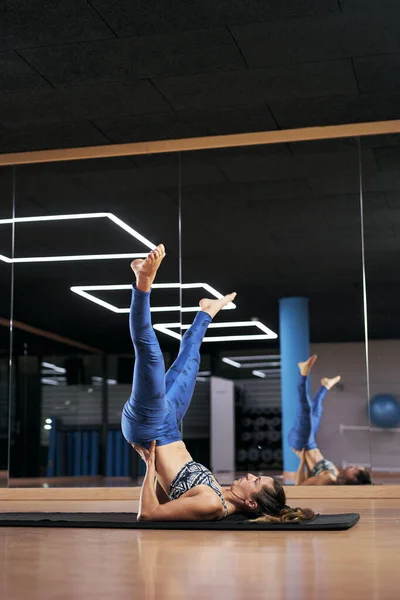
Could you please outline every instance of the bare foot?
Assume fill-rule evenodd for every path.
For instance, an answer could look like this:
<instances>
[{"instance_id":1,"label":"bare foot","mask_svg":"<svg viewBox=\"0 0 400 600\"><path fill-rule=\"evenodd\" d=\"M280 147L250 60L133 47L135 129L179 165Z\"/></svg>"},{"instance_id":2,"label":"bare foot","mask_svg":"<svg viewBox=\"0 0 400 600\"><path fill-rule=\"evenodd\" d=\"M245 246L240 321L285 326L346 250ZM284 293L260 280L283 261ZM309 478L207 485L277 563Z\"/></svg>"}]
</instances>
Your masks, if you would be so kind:
<instances>
[{"instance_id":1,"label":"bare foot","mask_svg":"<svg viewBox=\"0 0 400 600\"><path fill-rule=\"evenodd\" d=\"M158 269L165 255L165 248L163 244L159 244L155 249L151 251L145 259L136 259L131 264L131 268L135 274L136 278L136 286L138 290L145 292L150 291L152 283L153 283Z\"/></svg>"},{"instance_id":2,"label":"bare foot","mask_svg":"<svg viewBox=\"0 0 400 600\"><path fill-rule=\"evenodd\" d=\"M298 365L300 372L302 376L308 376L317 359L317 355L312 355L307 361L303 362L299 362Z\"/></svg>"},{"instance_id":3,"label":"bare foot","mask_svg":"<svg viewBox=\"0 0 400 600\"><path fill-rule=\"evenodd\" d=\"M341 379L341 376L337 376L333 378L325 378L321 379L321 385L327 388L327 390L329 390L335 386Z\"/></svg>"},{"instance_id":4,"label":"bare foot","mask_svg":"<svg viewBox=\"0 0 400 600\"><path fill-rule=\"evenodd\" d=\"M200 300L199 304L202 311L208 313L213 319L217 313L225 306L229 303L233 301L237 294L236 293L232 293L227 295L220 299L213 299L205 298Z\"/></svg>"}]
</instances>

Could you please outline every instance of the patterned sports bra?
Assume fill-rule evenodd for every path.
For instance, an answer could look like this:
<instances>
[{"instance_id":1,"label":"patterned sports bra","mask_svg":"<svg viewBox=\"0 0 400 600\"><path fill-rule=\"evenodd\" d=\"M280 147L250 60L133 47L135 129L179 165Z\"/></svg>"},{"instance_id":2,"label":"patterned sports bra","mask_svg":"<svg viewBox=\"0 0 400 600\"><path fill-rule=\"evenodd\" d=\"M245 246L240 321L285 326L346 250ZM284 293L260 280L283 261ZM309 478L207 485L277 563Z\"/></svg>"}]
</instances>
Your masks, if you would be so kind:
<instances>
[{"instance_id":1,"label":"patterned sports bra","mask_svg":"<svg viewBox=\"0 0 400 600\"><path fill-rule=\"evenodd\" d=\"M319 475L320 474L324 471L328 471L334 475L336 475L336 469L334 464L330 461L324 458L317 462L313 468L311 474L311 476Z\"/></svg>"},{"instance_id":2,"label":"patterned sports bra","mask_svg":"<svg viewBox=\"0 0 400 600\"><path fill-rule=\"evenodd\" d=\"M171 500L177 499L186 492L199 485L206 485L212 488L213 490L220 498L224 508L224 514L222 518L226 517L228 513L228 509L223 495L220 489L216 484L211 472L201 464L194 461L190 461L183 466L174 479L171 484L169 492L169 496Z\"/></svg>"}]
</instances>

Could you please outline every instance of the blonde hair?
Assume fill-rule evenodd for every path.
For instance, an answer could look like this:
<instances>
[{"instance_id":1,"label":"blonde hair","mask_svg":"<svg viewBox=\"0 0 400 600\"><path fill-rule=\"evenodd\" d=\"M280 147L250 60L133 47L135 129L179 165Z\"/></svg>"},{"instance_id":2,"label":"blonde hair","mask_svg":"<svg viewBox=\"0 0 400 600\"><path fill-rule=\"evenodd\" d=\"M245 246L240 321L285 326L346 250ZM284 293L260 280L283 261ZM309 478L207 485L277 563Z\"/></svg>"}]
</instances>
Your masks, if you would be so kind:
<instances>
[{"instance_id":1,"label":"blonde hair","mask_svg":"<svg viewBox=\"0 0 400 600\"><path fill-rule=\"evenodd\" d=\"M261 487L260 491L255 494L253 498L257 503L257 511L258 515L256 519L251 519L250 522L293 522L302 522L311 520L315 517L315 513L311 509L298 507L292 508L286 505L286 496L283 488L279 481L275 479L272 487L265 485Z\"/></svg>"},{"instance_id":2,"label":"blonde hair","mask_svg":"<svg viewBox=\"0 0 400 600\"><path fill-rule=\"evenodd\" d=\"M315 513L310 509L306 508L307 509L286 507L281 510L278 516L274 516L269 514L265 514L255 519L251 519L250 522L273 522L277 523L290 522L302 522L311 520L315 517Z\"/></svg>"}]
</instances>

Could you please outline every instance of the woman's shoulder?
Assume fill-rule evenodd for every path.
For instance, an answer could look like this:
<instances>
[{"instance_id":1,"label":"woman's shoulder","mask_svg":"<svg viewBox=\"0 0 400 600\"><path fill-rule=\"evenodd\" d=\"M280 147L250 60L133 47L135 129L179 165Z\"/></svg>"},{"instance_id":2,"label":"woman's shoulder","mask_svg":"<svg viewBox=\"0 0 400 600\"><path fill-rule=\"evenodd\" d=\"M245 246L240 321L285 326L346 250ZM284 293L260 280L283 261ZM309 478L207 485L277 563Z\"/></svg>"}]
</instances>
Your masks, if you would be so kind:
<instances>
[{"instance_id":1,"label":"woman's shoulder","mask_svg":"<svg viewBox=\"0 0 400 600\"><path fill-rule=\"evenodd\" d=\"M209 485L205 484L201 484L189 490L180 496L182 498L191 498L197 503L205 507L212 512L217 514L217 518L225 516L225 509L221 499L216 493ZM221 494L223 498L223 493L221 489Z\"/></svg>"},{"instance_id":2,"label":"woman's shoulder","mask_svg":"<svg viewBox=\"0 0 400 600\"><path fill-rule=\"evenodd\" d=\"M206 484L199 484L192 488L188 490L183 494L179 497L198 497L209 498L211 502L211 500L215 500L215 504L220 503L221 505L221 501L219 497L215 492L209 485L205 483ZM221 492L222 494L222 489Z\"/></svg>"}]
</instances>

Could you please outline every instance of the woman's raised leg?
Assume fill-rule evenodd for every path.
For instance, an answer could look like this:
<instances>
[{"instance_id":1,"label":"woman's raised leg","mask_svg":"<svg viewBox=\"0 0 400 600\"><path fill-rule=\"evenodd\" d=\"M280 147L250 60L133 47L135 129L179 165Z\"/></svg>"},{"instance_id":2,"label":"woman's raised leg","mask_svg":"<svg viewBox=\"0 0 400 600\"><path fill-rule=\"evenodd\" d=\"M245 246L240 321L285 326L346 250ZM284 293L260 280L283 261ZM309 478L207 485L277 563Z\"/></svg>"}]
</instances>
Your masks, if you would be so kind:
<instances>
[{"instance_id":1,"label":"woman's raised leg","mask_svg":"<svg viewBox=\"0 0 400 600\"><path fill-rule=\"evenodd\" d=\"M299 409L294 426L289 433L288 438L290 446L300 451L304 448L307 450L315 449L317 446L313 429L312 407L311 402L306 389L307 378L312 367L316 360L316 356L312 356L305 362L299 363L300 375L298 386L298 391Z\"/></svg>"},{"instance_id":2,"label":"woman's raised leg","mask_svg":"<svg viewBox=\"0 0 400 600\"><path fill-rule=\"evenodd\" d=\"M168 371L165 379L167 396L169 401L174 403L176 411L177 423L180 424L189 406L193 393L200 364L200 347L207 329L213 318L223 307L235 298L236 294L234 293L219 299L204 299L199 302L201 310L197 314L191 326L183 336L177 358Z\"/></svg>"},{"instance_id":3,"label":"woman's raised leg","mask_svg":"<svg viewBox=\"0 0 400 600\"><path fill-rule=\"evenodd\" d=\"M148 255L147 259L134 261L131 266L136 276L136 283L133 287L129 322L131 336L135 352L135 362L131 397L125 405L123 413L122 427L125 436L130 442L139 441L127 438L129 426L124 420L124 416L139 423L156 427L162 423L166 416L167 406L165 394L165 369L163 356L151 322L150 305L150 290L157 271L165 254L164 246L160 245Z\"/></svg>"},{"instance_id":4,"label":"woman's raised leg","mask_svg":"<svg viewBox=\"0 0 400 600\"><path fill-rule=\"evenodd\" d=\"M318 391L312 402L312 412L313 426L314 436L318 432L323 411L323 401L328 391L335 385L340 381L341 377L337 375L337 377L329 379L330 378L323 378L321 381L321 386Z\"/></svg>"}]
</instances>

